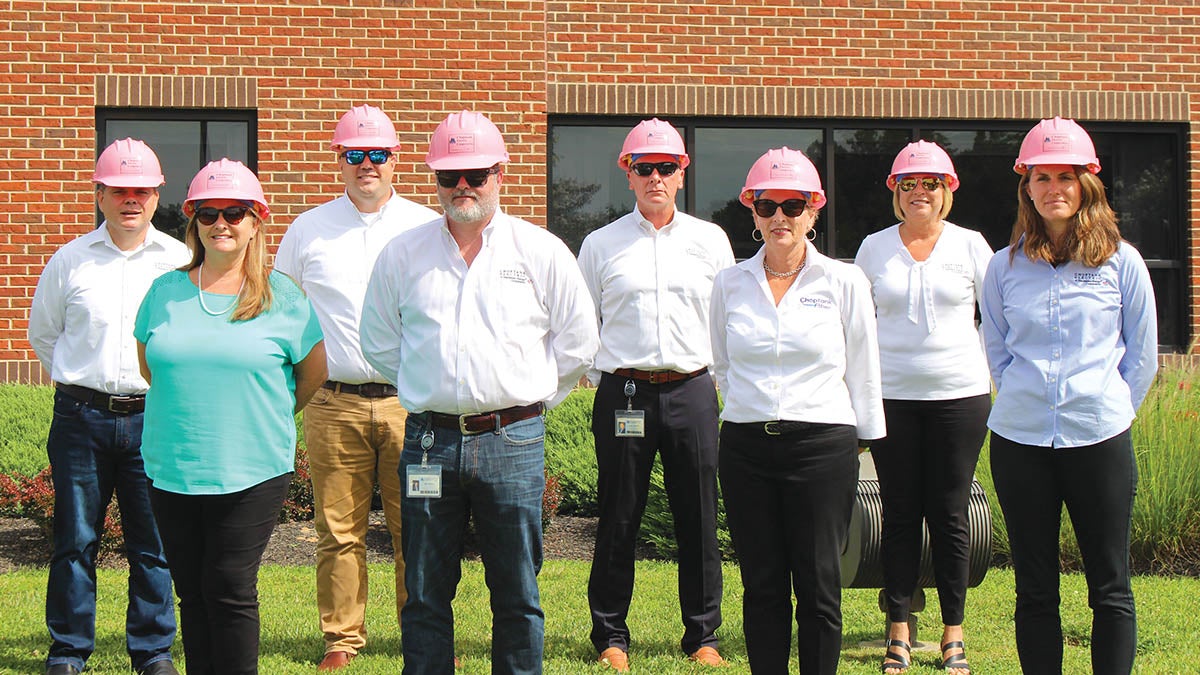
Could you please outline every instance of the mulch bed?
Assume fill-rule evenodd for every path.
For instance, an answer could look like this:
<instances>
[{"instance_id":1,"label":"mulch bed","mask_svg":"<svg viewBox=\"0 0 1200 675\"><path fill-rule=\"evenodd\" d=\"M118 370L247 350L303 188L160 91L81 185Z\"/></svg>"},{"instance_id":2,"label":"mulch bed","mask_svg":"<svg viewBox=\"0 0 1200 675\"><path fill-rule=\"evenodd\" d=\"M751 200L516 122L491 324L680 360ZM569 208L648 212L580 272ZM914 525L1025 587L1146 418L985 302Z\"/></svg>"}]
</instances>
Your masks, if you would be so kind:
<instances>
[{"instance_id":1,"label":"mulch bed","mask_svg":"<svg viewBox=\"0 0 1200 675\"><path fill-rule=\"evenodd\" d=\"M0 518L0 574L22 567L40 567L48 565L51 552L50 543L33 520L24 518ZM593 551L597 519L563 516L558 516L551 523L544 537L544 559L591 560ZM314 565L317 535L312 522L288 522L277 525L263 558L264 564L283 565ZM374 511L370 514L367 541L367 561L384 563L392 560L391 538L386 529L382 511ZM108 568L121 569L128 568L125 559L118 554L101 559L99 566ZM478 554L470 550L469 541L466 558L478 559ZM649 551L639 551L639 557L649 557Z\"/></svg>"}]
</instances>

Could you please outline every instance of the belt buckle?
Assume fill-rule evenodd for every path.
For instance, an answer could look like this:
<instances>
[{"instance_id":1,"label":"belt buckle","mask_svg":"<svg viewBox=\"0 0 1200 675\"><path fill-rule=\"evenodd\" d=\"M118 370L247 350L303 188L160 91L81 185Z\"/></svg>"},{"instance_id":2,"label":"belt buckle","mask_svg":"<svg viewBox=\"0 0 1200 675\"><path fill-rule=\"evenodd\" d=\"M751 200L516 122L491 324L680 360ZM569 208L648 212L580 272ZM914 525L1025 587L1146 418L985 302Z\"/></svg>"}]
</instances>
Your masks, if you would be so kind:
<instances>
[{"instance_id":1,"label":"belt buckle","mask_svg":"<svg viewBox=\"0 0 1200 675\"><path fill-rule=\"evenodd\" d=\"M130 396L112 395L108 397L107 406L106 406L109 412L120 414L127 414L132 408L126 406L136 400L135 397ZM117 404L125 409L118 409L113 404Z\"/></svg>"},{"instance_id":2,"label":"belt buckle","mask_svg":"<svg viewBox=\"0 0 1200 675\"><path fill-rule=\"evenodd\" d=\"M769 421L764 423L763 427L765 434L773 436L778 436L782 433L779 427L780 423L779 421Z\"/></svg>"}]
</instances>

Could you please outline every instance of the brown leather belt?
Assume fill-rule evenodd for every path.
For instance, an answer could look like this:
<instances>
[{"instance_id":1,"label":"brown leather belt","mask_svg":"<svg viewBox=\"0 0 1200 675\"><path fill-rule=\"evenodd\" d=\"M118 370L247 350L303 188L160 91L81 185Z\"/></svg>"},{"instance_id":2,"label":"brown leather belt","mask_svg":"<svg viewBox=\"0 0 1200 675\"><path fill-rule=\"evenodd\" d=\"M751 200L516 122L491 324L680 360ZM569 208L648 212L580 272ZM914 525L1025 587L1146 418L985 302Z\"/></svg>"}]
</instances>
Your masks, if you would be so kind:
<instances>
[{"instance_id":1,"label":"brown leather belt","mask_svg":"<svg viewBox=\"0 0 1200 675\"><path fill-rule=\"evenodd\" d=\"M668 370L650 371L627 368L620 368L613 371L614 375L650 383L651 384L660 384L671 383L689 380L707 373L709 369L705 367L698 370L686 373Z\"/></svg>"},{"instance_id":2,"label":"brown leather belt","mask_svg":"<svg viewBox=\"0 0 1200 675\"><path fill-rule=\"evenodd\" d=\"M495 411L475 414L455 415L433 412L429 412L432 424L437 427L455 429L464 435L473 435L491 431L498 434L502 427L540 415L544 409L543 403L539 402L524 406L517 406Z\"/></svg>"},{"instance_id":3,"label":"brown leather belt","mask_svg":"<svg viewBox=\"0 0 1200 675\"><path fill-rule=\"evenodd\" d=\"M56 383L56 389L66 395L82 402L86 405L95 409L103 410L117 414L124 415L143 413L145 406L145 394L119 395L110 394L75 385Z\"/></svg>"},{"instance_id":4,"label":"brown leather belt","mask_svg":"<svg viewBox=\"0 0 1200 675\"><path fill-rule=\"evenodd\" d=\"M384 398L396 396L398 390L391 384L370 382L359 384L349 384L330 380L322 384L323 388L331 390L337 393L345 393L354 394L366 398Z\"/></svg>"}]
</instances>

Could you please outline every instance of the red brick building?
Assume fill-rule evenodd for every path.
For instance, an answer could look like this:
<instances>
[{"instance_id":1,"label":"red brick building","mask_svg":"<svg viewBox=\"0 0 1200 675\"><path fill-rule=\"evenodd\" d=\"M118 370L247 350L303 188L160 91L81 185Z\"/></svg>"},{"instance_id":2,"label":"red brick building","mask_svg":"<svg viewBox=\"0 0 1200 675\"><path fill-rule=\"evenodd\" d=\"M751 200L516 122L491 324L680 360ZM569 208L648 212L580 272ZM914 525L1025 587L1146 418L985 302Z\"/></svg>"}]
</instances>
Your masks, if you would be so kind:
<instances>
[{"instance_id":1,"label":"red brick building","mask_svg":"<svg viewBox=\"0 0 1200 675\"><path fill-rule=\"evenodd\" d=\"M1015 206L1012 160L1024 132L1043 116L1075 117L1096 137L1105 181L1127 237L1141 248L1152 269L1160 306L1163 351L1196 352L1200 321L1200 163L1200 5L1162 0L1106 0L1068 5L967 0L663 0L657 3L539 0L244 0L121 2L11 0L0 6L0 382L43 378L25 337L28 308L40 270L57 247L99 223L89 180L98 150L115 137L141 137L157 149L168 173L163 208L180 201L192 174L206 161L228 154L257 167L275 214L268 225L276 239L298 213L337 194L341 186L328 144L336 118L353 104L372 103L390 113L405 144L396 176L400 193L433 206L433 180L422 161L428 136L446 114L466 107L487 113L505 133L512 158L502 199L504 209L560 232L568 241L632 203L613 161L625 131L640 119L658 115L684 130L694 162L680 206L726 225L738 244L741 213L726 209L751 161L767 148L789 143L813 156L832 199L818 224L823 251L851 257L862 235L893 223L883 180L893 155L910 139L936 139L951 150L963 182L951 220L986 232L994 246L1003 245Z\"/></svg>"}]
</instances>

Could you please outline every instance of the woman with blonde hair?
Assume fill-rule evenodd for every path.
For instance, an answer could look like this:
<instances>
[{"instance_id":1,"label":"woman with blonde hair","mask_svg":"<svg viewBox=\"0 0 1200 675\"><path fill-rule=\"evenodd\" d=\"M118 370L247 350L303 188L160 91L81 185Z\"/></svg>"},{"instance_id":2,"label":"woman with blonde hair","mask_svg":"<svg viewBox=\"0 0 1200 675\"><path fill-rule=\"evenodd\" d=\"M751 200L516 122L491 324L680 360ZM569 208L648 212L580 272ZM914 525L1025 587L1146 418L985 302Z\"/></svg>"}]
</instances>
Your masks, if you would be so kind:
<instances>
[{"instance_id":1,"label":"woman with blonde hair","mask_svg":"<svg viewBox=\"0 0 1200 675\"><path fill-rule=\"evenodd\" d=\"M992 432L991 465L997 495L1005 517L1016 579L1016 643L1024 673L1061 673L1063 648L1059 587L1059 537L1062 509L1065 504L1082 554L1093 615L1091 646L1093 673L1130 673L1135 658L1137 630L1129 560L1129 535L1138 475L1129 427L1154 378L1157 367L1157 330L1155 301L1146 264L1133 246L1122 240L1099 178L1100 164L1090 136L1075 121L1057 118L1042 121L1027 134L1013 169L1022 176L1018 185L1018 213L1009 247L992 257L983 283L982 328L996 395L988 425Z\"/></svg>"},{"instance_id":2,"label":"woman with blonde hair","mask_svg":"<svg viewBox=\"0 0 1200 675\"><path fill-rule=\"evenodd\" d=\"M292 279L268 269L262 222L270 214L258 177L240 163L224 159L205 166L192 181L183 209L189 219L185 236L194 253L190 264L158 278L145 297L134 323L142 374L151 385L147 398L142 452L152 485L151 500L178 597L187 670L189 674L242 675L257 672L259 633L257 572L290 482L296 439L294 417L326 378L326 360L320 327L310 303Z\"/></svg>"},{"instance_id":3,"label":"woman with blonde hair","mask_svg":"<svg viewBox=\"0 0 1200 675\"><path fill-rule=\"evenodd\" d=\"M909 144L898 153L885 183L893 194L893 210L900 222L864 239L855 260L871 283L877 314L885 416L888 435L870 448L880 483L883 510L882 553L885 598L889 623L883 673L894 675L909 668L911 603L919 578L923 522L928 527L943 627L941 642L944 668L952 675L969 673L963 634L970 543L967 508L973 474L987 430L986 422L990 406L990 385L987 366L975 322L977 300L992 251L981 234L946 221L960 182L950 156L937 144L922 140Z\"/></svg>"}]
</instances>

